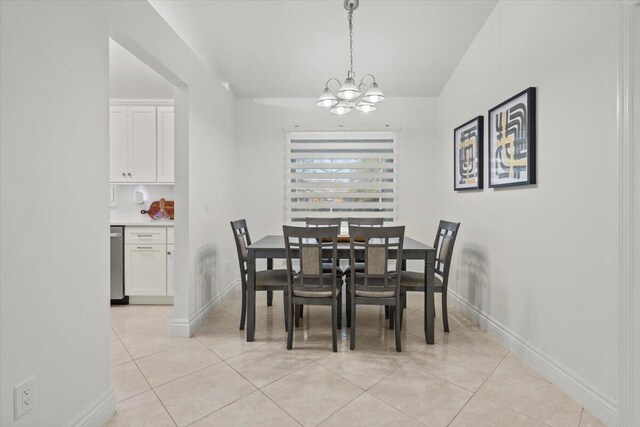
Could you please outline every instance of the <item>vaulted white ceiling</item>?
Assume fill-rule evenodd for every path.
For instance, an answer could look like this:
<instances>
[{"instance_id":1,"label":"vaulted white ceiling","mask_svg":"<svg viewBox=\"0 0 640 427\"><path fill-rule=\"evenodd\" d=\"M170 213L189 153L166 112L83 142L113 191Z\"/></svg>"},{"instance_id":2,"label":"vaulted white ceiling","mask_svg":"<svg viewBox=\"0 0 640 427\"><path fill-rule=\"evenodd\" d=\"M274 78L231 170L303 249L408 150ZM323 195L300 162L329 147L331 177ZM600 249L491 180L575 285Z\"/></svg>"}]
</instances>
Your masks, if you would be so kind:
<instances>
[{"instance_id":1,"label":"vaulted white ceiling","mask_svg":"<svg viewBox=\"0 0 640 427\"><path fill-rule=\"evenodd\" d=\"M131 53L110 38L109 43L109 64L110 86L110 98L173 98L173 87L169 82Z\"/></svg>"},{"instance_id":2,"label":"vaulted white ceiling","mask_svg":"<svg viewBox=\"0 0 640 427\"><path fill-rule=\"evenodd\" d=\"M239 0L221 1L149 0L152 5L176 32L223 81L228 81L238 97L315 97L320 94L328 78L337 77L343 80L348 68L348 42L347 13L342 0L248 1ZM496 0L456 1L426 1L360 0L360 6L354 13L354 70L358 77L368 73L373 73L387 96L437 96L495 5Z\"/></svg>"}]
</instances>

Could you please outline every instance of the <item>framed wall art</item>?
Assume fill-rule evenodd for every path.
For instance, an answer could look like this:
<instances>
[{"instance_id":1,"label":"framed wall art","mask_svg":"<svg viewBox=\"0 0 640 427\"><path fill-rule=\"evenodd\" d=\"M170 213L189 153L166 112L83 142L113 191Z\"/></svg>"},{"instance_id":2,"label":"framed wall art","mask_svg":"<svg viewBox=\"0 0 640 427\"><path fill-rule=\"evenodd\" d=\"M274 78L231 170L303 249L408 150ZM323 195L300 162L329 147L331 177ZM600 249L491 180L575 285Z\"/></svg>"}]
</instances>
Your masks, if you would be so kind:
<instances>
[{"instance_id":1,"label":"framed wall art","mask_svg":"<svg viewBox=\"0 0 640 427\"><path fill-rule=\"evenodd\" d=\"M489 168L489 187L502 187L535 184L536 180L536 166L535 162L536 142L536 88L530 87L493 108L488 112L489 140L488 148Z\"/></svg>"},{"instance_id":2,"label":"framed wall art","mask_svg":"<svg viewBox=\"0 0 640 427\"><path fill-rule=\"evenodd\" d=\"M475 190L483 188L483 117L479 116L454 129L454 190L458 191L465 190Z\"/></svg>"}]
</instances>

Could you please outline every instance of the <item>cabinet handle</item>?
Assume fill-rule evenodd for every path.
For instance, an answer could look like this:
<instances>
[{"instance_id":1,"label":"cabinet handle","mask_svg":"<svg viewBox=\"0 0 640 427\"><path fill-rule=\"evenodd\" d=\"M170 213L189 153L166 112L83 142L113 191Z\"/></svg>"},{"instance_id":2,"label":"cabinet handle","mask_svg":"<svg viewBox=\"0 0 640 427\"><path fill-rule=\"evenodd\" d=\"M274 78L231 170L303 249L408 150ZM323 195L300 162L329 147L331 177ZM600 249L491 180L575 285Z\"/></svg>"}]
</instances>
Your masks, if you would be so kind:
<instances>
[{"instance_id":1,"label":"cabinet handle","mask_svg":"<svg viewBox=\"0 0 640 427\"><path fill-rule=\"evenodd\" d=\"M110 233L110 237L114 237L113 238L117 237L121 237L121 233Z\"/></svg>"},{"instance_id":2,"label":"cabinet handle","mask_svg":"<svg viewBox=\"0 0 640 427\"><path fill-rule=\"evenodd\" d=\"M172 253L173 252L169 251L168 250L167 255L171 255Z\"/></svg>"},{"instance_id":3,"label":"cabinet handle","mask_svg":"<svg viewBox=\"0 0 640 427\"><path fill-rule=\"evenodd\" d=\"M130 177L133 175L129 172L128 175Z\"/></svg>"},{"instance_id":4,"label":"cabinet handle","mask_svg":"<svg viewBox=\"0 0 640 427\"><path fill-rule=\"evenodd\" d=\"M126 175L123 171L122 176L125 177L126 177Z\"/></svg>"},{"instance_id":5,"label":"cabinet handle","mask_svg":"<svg viewBox=\"0 0 640 427\"><path fill-rule=\"evenodd\" d=\"M137 246L137 249L144 249L148 250L153 249L152 247L148 246Z\"/></svg>"},{"instance_id":6,"label":"cabinet handle","mask_svg":"<svg viewBox=\"0 0 640 427\"><path fill-rule=\"evenodd\" d=\"M143 237L153 237L153 234L137 234L137 236L142 238Z\"/></svg>"}]
</instances>

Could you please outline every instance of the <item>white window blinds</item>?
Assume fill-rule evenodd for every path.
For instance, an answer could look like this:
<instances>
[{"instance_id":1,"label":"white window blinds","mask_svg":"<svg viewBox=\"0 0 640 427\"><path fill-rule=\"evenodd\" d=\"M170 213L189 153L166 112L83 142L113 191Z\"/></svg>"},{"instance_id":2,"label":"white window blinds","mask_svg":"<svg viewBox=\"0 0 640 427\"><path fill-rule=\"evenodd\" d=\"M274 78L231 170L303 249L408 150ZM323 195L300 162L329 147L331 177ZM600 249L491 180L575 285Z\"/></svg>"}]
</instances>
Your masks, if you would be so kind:
<instances>
[{"instance_id":1,"label":"white window blinds","mask_svg":"<svg viewBox=\"0 0 640 427\"><path fill-rule=\"evenodd\" d=\"M324 132L320 133L291 133L287 135L286 182L286 222L299 222L308 217L384 217L387 222L395 222L397 218L396 134L389 132L345 133Z\"/></svg>"}]
</instances>

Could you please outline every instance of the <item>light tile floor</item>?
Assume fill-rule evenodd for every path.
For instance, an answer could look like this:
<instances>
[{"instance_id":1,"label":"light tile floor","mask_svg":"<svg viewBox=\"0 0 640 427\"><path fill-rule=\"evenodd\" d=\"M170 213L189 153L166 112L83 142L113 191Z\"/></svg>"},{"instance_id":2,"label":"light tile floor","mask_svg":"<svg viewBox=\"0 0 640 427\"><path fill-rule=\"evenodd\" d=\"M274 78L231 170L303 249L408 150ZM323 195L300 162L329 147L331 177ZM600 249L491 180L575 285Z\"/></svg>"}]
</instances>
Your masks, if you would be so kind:
<instances>
[{"instance_id":1,"label":"light tile floor","mask_svg":"<svg viewBox=\"0 0 640 427\"><path fill-rule=\"evenodd\" d=\"M441 314L437 295L436 345L425 345L422 331L423 311L421 294L410 293L403 331L403 353L396 353L393 331L389 330L381 307L358 306L356 351L349 351L349 330L345 327L339 337L339 352L331 352L330 316L328 307L306 307L301 326L294 334L294 351L287 351L281 298L276 293L273 307L266 307L266 293L258 292L256 339L247 344L243 331L238 330L241 300L240 291L235 291L226 296L222 305L191 339L169 338L171 306L112 306L111 365L112 384L117 397L117 412L106 425L113 426L362 426L602 426L596 418L452 307L449 314L451 333L442 332Z\"/></svg>"}]
</instances>

